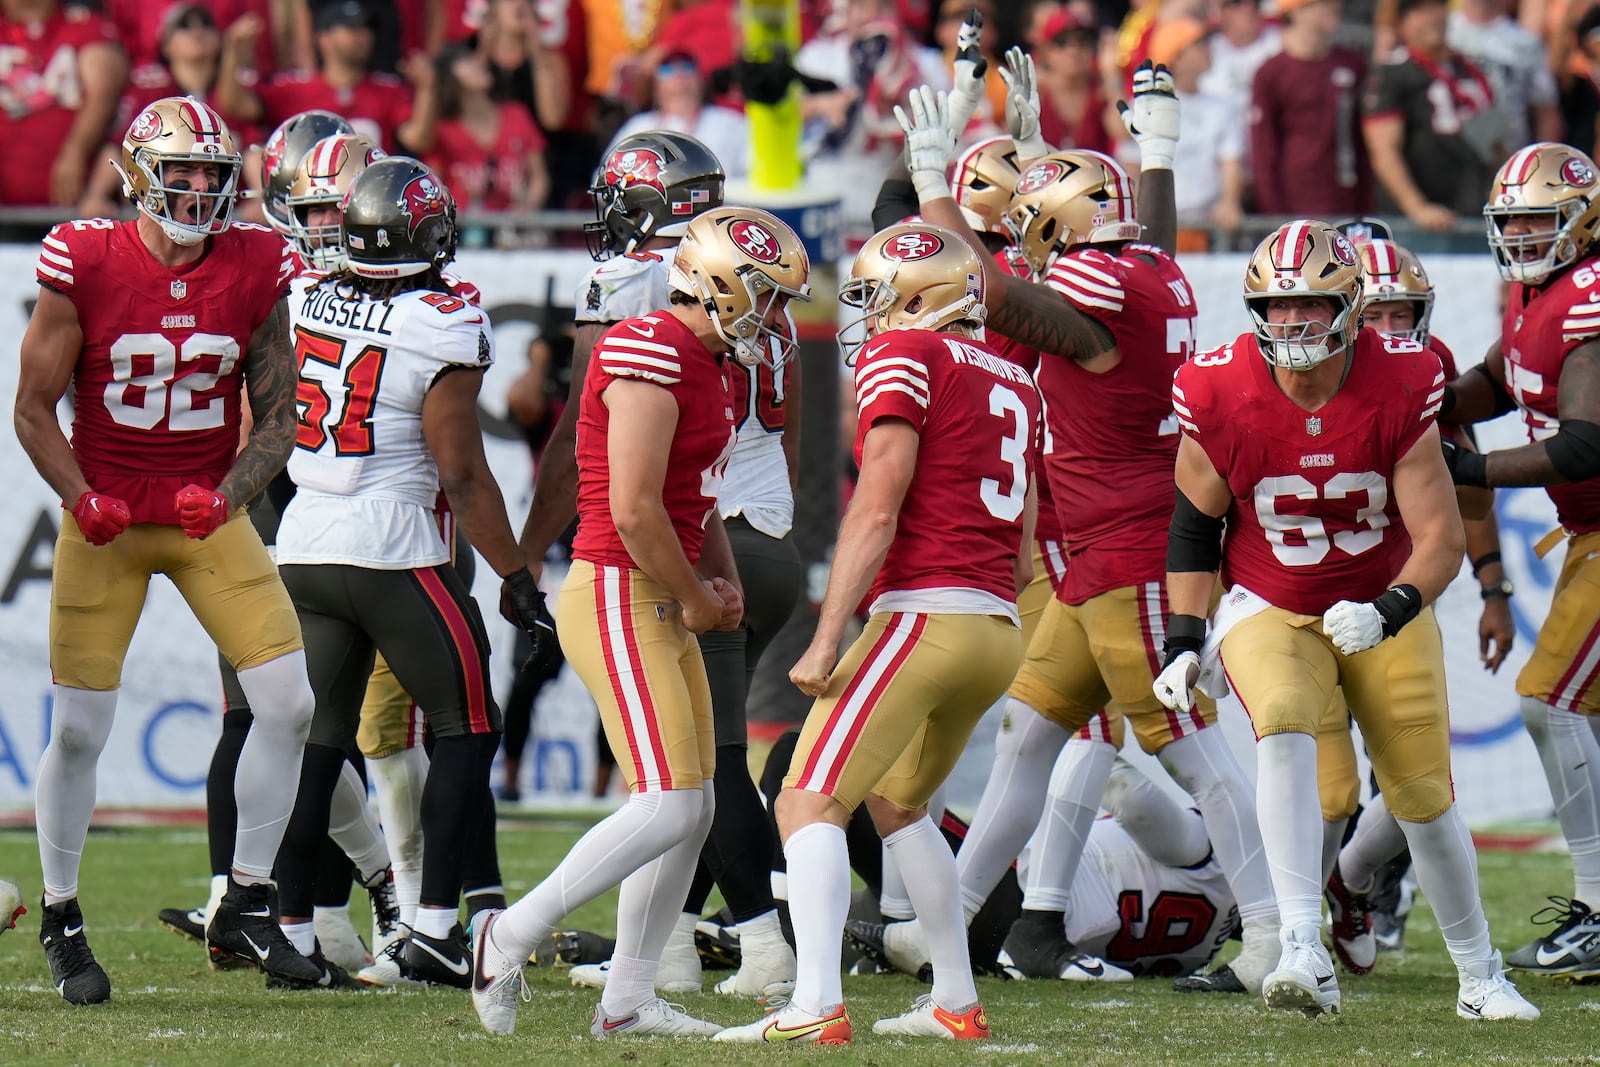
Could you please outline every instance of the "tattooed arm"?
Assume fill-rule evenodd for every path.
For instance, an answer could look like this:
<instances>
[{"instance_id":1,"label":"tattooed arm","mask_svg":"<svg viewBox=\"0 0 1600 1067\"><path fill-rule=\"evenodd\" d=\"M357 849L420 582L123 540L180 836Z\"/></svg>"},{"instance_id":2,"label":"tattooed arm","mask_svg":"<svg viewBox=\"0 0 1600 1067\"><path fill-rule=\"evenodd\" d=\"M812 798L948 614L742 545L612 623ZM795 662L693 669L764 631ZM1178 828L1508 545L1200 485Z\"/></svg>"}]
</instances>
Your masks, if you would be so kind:
<instances>
[{"instance_id":1,"label":"tattooed arm","mask_svg":"<svg viewBox=\"0 0 1600 1067\"><path fill-rule=\"evenodd\" d=\"M285 465L295 445L297 417L295 399L298 376L290 330L287 300L280 299L266 320L256 330L249 343L244 366L246 394L253 423L249 438L235 460L234 465L217 489L229 502L240 503L254 499Z\"/></svg>"},{"instance_id":2,"label":"tattooed arm","mask_svg":"<svg viewBox=\"0 0 1600 1067\"><path fill-rule=\"evenodd\" d=\"M1570 353L1563 363L1558 386L1560 430L1555 436L1521 447L1488 453L1485 457L1487 486L1546 486L1600 478L1600 339L1587 343Z\"/></svg>"}]
</instances>

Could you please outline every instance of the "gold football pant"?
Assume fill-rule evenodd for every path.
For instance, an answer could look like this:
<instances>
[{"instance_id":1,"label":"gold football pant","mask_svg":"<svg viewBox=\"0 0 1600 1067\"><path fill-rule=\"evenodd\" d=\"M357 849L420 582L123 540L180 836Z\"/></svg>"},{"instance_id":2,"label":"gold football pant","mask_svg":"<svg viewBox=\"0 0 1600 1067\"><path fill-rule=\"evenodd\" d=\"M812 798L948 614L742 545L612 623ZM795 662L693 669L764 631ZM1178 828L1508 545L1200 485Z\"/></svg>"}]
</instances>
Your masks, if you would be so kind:
<instances>
[{"instance_id":1,"label":"gold football pant","mask_svg":"<svg viewBox=\"0 0 1600 1067\"><path fill-rule=\"evenodd\" d=\"M1555 586L1550 611L1538 633L1534 651L1517 678L1516 689L1520 696L1532 697L1552 707L1573 713L1600 714L1600 531L1569 538L1565 561Z\"/></svg>"}]
</instances>

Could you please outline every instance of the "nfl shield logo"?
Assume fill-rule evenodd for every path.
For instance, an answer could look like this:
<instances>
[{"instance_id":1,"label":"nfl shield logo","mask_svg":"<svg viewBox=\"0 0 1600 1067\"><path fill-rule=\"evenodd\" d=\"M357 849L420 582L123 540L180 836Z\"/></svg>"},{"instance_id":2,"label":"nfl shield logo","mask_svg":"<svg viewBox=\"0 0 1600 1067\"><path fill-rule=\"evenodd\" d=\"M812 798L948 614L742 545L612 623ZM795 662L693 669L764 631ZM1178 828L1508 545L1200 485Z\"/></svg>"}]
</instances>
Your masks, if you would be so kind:
<instances>
[{"instance_id":1,"label":"nfl shield logo","mask_svg":"<svg viewBox=\"0 0 1600 1067\"><path fill-rule=\"evenodd\" d=\"M186 282L181 280L172 280L170 287L170 293L172 298L176 300L181 300L186 298L187 290Z\"/></svg>"},{"instance_id":2,"label":"nfl shield logo","mask_svg":"<svg viewBox=\"0 0 1600 1067\"><path fill-rule=\"evenodd\" d=\"M1311 436L1319 436L1322 432L1322 421L1320 417L1315 416L1311 416L1306 419L1306 432Z\"/></svg>"}]
</instances>

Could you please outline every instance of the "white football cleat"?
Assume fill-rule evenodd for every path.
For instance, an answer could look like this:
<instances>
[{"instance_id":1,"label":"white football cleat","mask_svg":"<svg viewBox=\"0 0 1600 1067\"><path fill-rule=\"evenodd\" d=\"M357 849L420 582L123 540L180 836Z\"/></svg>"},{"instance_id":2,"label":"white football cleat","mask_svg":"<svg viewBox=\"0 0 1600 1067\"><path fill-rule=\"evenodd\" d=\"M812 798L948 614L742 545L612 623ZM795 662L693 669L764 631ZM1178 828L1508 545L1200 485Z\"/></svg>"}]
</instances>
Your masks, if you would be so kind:
<instances>
[{"instance_id":1,"label":"white football cleat","mask_svg":"<svg viewBox=\"0 0 1600 1067\"><path fill-rule=\"evenodd\" d=\"M721 995L763 998L787 996L793 991L797 971L796 956L783 935L775 912L740 924L740 968L734 975L716 984L715 991Z\"/></svg>"},{"instance_id":2,"label":"white football cleat","mask_svg":"<svg viewBox=\"0 0 1600 1067\"><path fill-rule=\"evenodd\" d=\"M357 972L374 963L374 957L354 927L347 908L320 907L313 910L315 936L325 960L349 972Z\"/></svg>"},{"instance_id":3,"label":"white football cleat","mask_svg":"<svg viewBox=\"0 0 1600 1067\"><path fill-rule=\"evenodd\" d=\"M1345 882L1336 864L1323 893L1328 905L1333 952L1347 971L1356 975L1364 975L1371 972L1376 962L1378 946L1372 927L1369 902L1366 893L1353 890Z\"/></svg>"},{"instance_id":4,"label":"white football cleat","mask_svg":"<svg viewBox=\"0 0 1600 1067\"><path fill-rule=\"evenodd\" d=\"M752 1023L724 1029L714 1036L713 1041L741 1043L788 1043L849 1044L852 1037L851 1026L843 1003L820 1015L814 1015L791 1003Z\"/></svg>"},{"instance_id":5,"label":"white football cleat","mask_svg":"<svg viewBox=\"0 0 1600 1067\"><path fill-rule=\"evenodd\" d=\"M873 1026L873 1033L900 1036L927 1037L950 1040L974 1040L991 1036L984 1010L978 1003L959 1013L949 1012L935 1005L931 993L918 997L910 1011L902 1015L877 1021Z\"/></svg>"},{"instance_id":6,"label":"white football cleat","mask_svg":"<svg viewBox=\"0 0 1600 1067\"><path fill-rule=\"evenodd\" d=\"M916 977L924 964L931 965L931 955L924 932L918 919L905 922L893 922L885 924L883 935L883 954L898 971Z\"/></svg>"},{"instance_id":7,"label":"white football cleat","mask_svg":"<svg viewBox=\"0 0 1600 1067\"><path fill-rule=\"evenodd\" d=\"M1297 1010L1313 1018L1324 1013L1336 1014L1340 1011L1341 997L1331 957L1318 936L1309 941L1296 940L1285 931L1278 967L1264 978L1263 993L1267 1006L1282 1010Z\"/></svg>"},{"instance_id":8,"label":"white football cleat","mask_svg":"<svg viewBox=\"0 0 1600 1067\"><path fill-rule=\"evenodd\" d=\"M494 947L490 932L496 920L503 912L497 909L482 917L476 931L471 992L473 1005L482 1025L492 1034L510 1034L514 1032L519 999L531 1000L531 993L522 979L526 961L507 954Z\"/></svg>"},{"instance_id":9,"label":"white football cleat","mask_svg":"<svg viewBox=\"0 0 1600 1067\"><path fill-rule=\"evenodd\" d=\"M1242 949L1230 965L1232 972L1248 994L1257 995L1261 994L1264 978L1276 968L1282 955L1282 947L1279 925L1275 916L1268 920L1252 920L1244 924L1242 935Z\"/></svg>"},{"instance_id":10,"label":"white football cleat","mask_svg":"<svg viewBox=\"0 0 1600 1067\"><path fill-rule=\"evenodd\" d=\"M628 1015L620 1017L609 1017L601 1005L597 1005L591 1027L591 1034L598 1039L620 1036L712 1037L723 1031L721 1025L687 1015L682 1005L671 1004L657 997Z\"/></svg>"},{"instance_id":11,"label":"white football cleat","mask_svg":"<svg viewBox=\"0 0 1600 1067\"><path fill-rule=\"evenodd\" d=\"M569 971L570 982L573 986L600 989L604 989L611 964L608 960L597 964L582 964L573 966Z\"/></svg>"},{"instance_id":12,"label":"white football cleat","mask_svg":"<svg viewBox=\"0 0 1600 1067\"><path fill-rule=\"evenodd\" d=\"M1498 951L1489 960L1459 968L1460 991L1457 1006L1457 1015L1464 1019L1493 1021L1510 1020L1537 1020L1541 1014L1538 1008L1526 1000L1504 974L1501 955Z\"/></svg>"},{"instance_id":13,"label":"white football cleat","mask_svg":"<svg viewBox=\"0 0 1600 1067\"><path fill-rule=\"evenodd\" d=\"M362 982L371 986L383 988L423 989L427 983L410 978L405 974L400 962L411 928L402 923L398 927L398 934L375 959L371 965L360 969L356 976Z\"/></svg>"}]
</instances>

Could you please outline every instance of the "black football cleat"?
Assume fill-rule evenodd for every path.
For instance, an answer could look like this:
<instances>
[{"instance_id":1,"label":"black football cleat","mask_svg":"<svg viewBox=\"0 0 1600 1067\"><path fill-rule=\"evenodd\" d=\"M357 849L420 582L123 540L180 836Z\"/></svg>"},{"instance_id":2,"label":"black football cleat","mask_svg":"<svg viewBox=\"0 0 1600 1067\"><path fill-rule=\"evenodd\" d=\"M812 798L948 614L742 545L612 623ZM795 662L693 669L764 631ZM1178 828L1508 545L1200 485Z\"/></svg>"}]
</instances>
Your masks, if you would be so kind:
<instances>
[{"instance_id":1,"label":"black football cleat","mask_svg":"<svg viewBox=\"0 0 1600 1067\"><path fill-rule=\"evenodd\" d=\"M321 978L314 983L292 982L286 981L269 972L266 978L266 988L271 989L308 989L313 988L366 990L372 987L351 976L345 969L327 960L322 953L320 943L316 943L312 954L305 958L321 970Z\"/></svg>"},{"instance_id":2,"label":"black football cleat","mask_svg":"<svg viewBox=\"0 0 1600 1067\"><path fill-rule=\"evenodd\" d=\"M1225 965L1212 972L1186 976L1175 979L1173 983L1173 990L1180 992L1217 993L1233 993L1244 994L1248 991L1229 966Z\"/></svg>"},{"instance_id":3,"label":"black football cleat","mask_svg":"<svg viewBox=\"0 0 1600 1067\"><path fill-rule=\"evenodd\" d=\"M403 977L413 980L464 989L470 988L472 980L472 951L462 927L457 922L446 938L433 938L413 929L399 958Z\"/></svg>"},{"instance_id":4,"label":"black football cleat","mask_svg":"<svg viewBox=\"0 0 1600 1067\"><path fill-rule=\"evenodd\" d=\"M41 901L42 909L40 939L51 973L52 983L67 1003L78 1005L105 1003L111 999L111 984L107 974L95 958L84 934L84 922L78 902L75 898L52 906Z\"/></svg>"},{"instance_id":5,"label":"black football cleat","mask_svg":"<svg viewBox=\"0 0 1600 1067\"><path fill-rule=\"evenodd\" d=\"M164 926L175 933L203 944L205 943L205 919L203 909L199 908L187 910L176 908L163 908L158 914L159 921Z\"/></svg>"},{"instance_id":6,"label":"black football cleat","mask_svg":"<svg viewBox=\"0 0 1600 1067\"><path fill-rule=\"evenodd\" d=\"M230 877L227 891L218 905L207 929L207 943L213 957L233 957L261 970L287 986L316 987L325 979L322 968L300 953L283 932L277 921L273 887L267 884L241 886Z\"/></svg>"}]
</instances>

